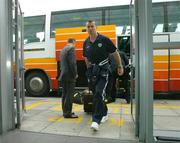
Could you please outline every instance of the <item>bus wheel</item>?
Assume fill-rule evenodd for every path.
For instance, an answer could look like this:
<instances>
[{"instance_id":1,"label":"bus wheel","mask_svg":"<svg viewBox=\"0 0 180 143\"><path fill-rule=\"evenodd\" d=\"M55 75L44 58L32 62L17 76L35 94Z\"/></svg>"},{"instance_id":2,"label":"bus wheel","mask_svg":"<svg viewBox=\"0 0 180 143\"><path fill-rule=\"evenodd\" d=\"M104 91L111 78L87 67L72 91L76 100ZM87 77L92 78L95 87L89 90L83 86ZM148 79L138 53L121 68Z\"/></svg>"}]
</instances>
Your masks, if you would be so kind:
<instances>
[{"instance_id":1,"label":"bus wheel","mask_svg":"<svg viewBox=\"0 0 180 143\"><path fill-rule=\"evenodd\" d=\"M50 90L50 86L49 83L48 78L44 73L36 71L32 71L34 72L31 72L27 75L25 80L26 94L29 96L35 96L39 97L40 96L46 96L48 95Z\"/></svg>"}]
</instances>

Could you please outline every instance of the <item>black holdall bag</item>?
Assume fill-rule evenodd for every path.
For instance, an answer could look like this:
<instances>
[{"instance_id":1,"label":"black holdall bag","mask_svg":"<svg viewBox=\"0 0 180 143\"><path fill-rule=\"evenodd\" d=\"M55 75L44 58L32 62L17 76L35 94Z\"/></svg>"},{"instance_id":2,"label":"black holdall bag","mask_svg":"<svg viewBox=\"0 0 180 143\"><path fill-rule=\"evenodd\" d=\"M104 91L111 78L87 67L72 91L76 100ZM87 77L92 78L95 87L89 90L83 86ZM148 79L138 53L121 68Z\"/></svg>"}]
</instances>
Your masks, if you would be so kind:
<instances>
[{"instance_id":1,"label":"black holdall bag","mask_svg":"<svg viewBox=\"0 0 180 143\"><path fill-rule=\"evenodd\" d=\"M84 107L84 112L91 113L92 111L93 105L92 107L93 97L92 91L91 91L87 89L85 90L84 90L81 92L79 92L79 91L74 94L73 97L73 103L81 105L85 106Z\"/></svg>"},{"instance_id":2,"label":"black holdall bag","mask_svg":"<svg viewBox=\"0 0 180 143\"><path fill-rule=\"evenodd\" d=\"M83 92L84 100L84 112L91 113L93 109L93 95L92 91L87 89L88 90L84 90Z\"/></svg>"},{"instance_id":3,"label":"black holdall bag","mask_svg":"<svg viewBox=\"0 0 180 143\"><path fill-rule=\"evenodd\" d=\"M81 105L83 105L84 101L83 100L83 94L80 92L76 92L73 96L73 103Z\"/></svg>"}]
</instances>

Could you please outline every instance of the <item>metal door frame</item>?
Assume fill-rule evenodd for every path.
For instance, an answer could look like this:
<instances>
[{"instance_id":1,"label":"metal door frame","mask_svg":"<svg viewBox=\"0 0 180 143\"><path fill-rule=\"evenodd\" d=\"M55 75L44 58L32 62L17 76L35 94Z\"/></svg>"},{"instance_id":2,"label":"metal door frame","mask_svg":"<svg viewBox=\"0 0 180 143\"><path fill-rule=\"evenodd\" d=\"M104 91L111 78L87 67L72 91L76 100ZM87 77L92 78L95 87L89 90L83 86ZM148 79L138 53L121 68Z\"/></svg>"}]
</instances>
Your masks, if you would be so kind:
<instances>
[{"instance_id":1,"label":"metal door frame","mask_svg":"<svg viewBox=\"0 0 180 143\"><path fill-rule=\"evenodd\" d=\"M15 128L15 122L14 105L13 100L14 102L14 93L13 88L14 90L13 73L13 47L12 24L12 0L0 0L0 48L0 134L4 133Z\"/></svg>"},{"instance_id":2,"label":"metal door frame","mask_svg":"<svg viewBox=\"0 0 180 143\"><path fill-rule=\"evenodd\" d=\"M153 65L152 67L153 59L152 37L152 0L135 0L135 51L135 63L136 67L135 72L135 86L136 114L136 130L135 132L138 137L140 142L151 143L155 142L154 141L153 134L153 75Z\"/></svg>"},{"instance_id":3,"label":"metal door frame","mask_svg":"<svg viewBox=\"0 0 180 143\"><path fill-rule=\"evenodd\" d=\"M23 36L23 14L20 7L18 0L16 0L14 1L15 5L15 59L16 79L16 101L17 121L17 126L19 129L21 125L21 121L23 117L23 113L25 110L25 100L24 83L24 59ZM22 107L21 105L22 103Z\"/></svg>"}]
</instances>

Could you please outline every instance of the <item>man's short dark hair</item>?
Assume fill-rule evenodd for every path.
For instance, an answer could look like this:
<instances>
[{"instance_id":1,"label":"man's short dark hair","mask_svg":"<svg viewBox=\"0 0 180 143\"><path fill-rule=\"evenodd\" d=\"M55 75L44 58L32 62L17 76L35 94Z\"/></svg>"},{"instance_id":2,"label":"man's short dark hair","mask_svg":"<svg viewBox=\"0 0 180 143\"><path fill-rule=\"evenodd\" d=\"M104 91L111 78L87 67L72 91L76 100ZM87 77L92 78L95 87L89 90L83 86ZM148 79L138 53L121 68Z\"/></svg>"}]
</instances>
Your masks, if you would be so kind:
<instances>
[{"instance_id":1,"label":"man's short dark hair","mask_svg":"<svg viewBox=\"0 0 180 143\"><path fill-rule=\"evenodd\" d=\"M67 42L70 43L74 43L76 41L75 38L68 38Z\"/></svg>"},{"instance_id":2,"label":"man's short dark hair","mask_svg":"<svg viewBox=\"0 0 180 143\"><path fill-rule=\"evenodd\" d=\"M86 21L89 23L96 22L94 20L90 20Z\"/></svg>"},{"instance_id":3,"label":"man's short dark hair","mask_svg":"<svg viewBox=\"0 0 180 143\"><path fill-rule=\"evenodd\" d=\"M93 20L88 20L86 23L86 24L89 23L97 23Z\"/></svg>"}]
</instances>

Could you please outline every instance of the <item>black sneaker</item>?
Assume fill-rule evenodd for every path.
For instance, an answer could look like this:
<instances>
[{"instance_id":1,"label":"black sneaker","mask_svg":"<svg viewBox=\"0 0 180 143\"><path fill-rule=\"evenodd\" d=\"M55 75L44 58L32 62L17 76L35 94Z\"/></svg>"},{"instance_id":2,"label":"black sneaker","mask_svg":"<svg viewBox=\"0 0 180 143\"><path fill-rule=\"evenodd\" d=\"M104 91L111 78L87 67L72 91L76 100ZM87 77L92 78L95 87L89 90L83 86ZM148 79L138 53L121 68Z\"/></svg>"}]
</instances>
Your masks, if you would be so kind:
<instances>
[{"instance_id":1,"label":"black sneaker","mask_svg":"<svg viewBox=\"0 0 180 143\"><path fill-rule=\"evenodd\" d=\"M64 118L78 118L78 116L74 114L70 114L72 115L65 115Z\"/></svg>"}]
</instances>

